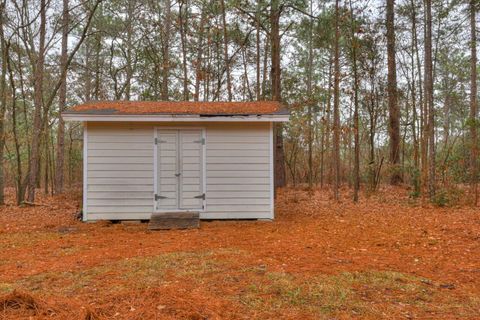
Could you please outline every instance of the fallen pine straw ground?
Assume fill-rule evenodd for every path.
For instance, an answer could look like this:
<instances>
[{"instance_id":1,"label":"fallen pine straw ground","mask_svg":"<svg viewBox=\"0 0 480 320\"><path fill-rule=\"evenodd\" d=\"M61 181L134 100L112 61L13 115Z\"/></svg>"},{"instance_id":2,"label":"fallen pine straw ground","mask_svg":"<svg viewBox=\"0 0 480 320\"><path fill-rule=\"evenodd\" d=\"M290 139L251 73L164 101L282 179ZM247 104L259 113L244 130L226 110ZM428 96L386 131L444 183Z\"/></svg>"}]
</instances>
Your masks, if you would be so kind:
<instances>
[{"instance_id":1,"label":"fallen pine straw ground","mask_svg":"<svg viewBox=\"0 0 480 320\"><path fill-rule=\"evenodd\" d=\"M13 199L0 211L0 319L333 319L478 319L480 314L480 211L471 207L437 208L409 199L407 190L387 188L355 205L345 198L339 205L330 200L328 191L317 190L313 195L301 190L288 189L279 192L275 222L245 221L225 221L201 222L201 229L148 232L145 224L135 225L101 223L85 224L75 220L81 196L77 193L64 196L39 198L37 206L18 208L13 205Z\"/></svg>"}]
</instances>

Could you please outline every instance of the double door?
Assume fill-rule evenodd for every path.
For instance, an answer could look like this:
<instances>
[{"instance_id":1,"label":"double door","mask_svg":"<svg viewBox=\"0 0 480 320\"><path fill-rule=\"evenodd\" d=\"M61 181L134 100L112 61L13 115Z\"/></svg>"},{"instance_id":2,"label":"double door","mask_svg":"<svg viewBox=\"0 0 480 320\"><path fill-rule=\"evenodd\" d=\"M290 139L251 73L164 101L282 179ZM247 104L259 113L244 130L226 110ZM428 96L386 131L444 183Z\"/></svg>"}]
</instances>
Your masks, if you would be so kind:
<instances>
[{"instance_id":1,"label":"double door","mask_svg":"<svg viewBox=\"0 0 480 320\"><path fill-rule=\"evenodd\" d=\"M203 188L204 183L203 168L203 156L205 140L201 129L157 129L155 141L156 147L156 164L157 168L156 173L157 177L156 181L157 185L155 197L155 211L202 210L204 206L205 194Z\"/></svg>"}]
</instances>

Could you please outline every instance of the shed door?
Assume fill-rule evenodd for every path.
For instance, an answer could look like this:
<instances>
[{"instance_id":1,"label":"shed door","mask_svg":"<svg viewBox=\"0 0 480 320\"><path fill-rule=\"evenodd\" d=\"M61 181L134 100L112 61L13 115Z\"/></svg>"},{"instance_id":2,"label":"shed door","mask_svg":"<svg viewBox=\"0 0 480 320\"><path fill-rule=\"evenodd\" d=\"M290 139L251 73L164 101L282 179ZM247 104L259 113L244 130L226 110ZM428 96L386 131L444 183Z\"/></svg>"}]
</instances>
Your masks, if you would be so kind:
<instances>
[{"instance_id":1,"label":"shed door","mask_svg":"<svg viewBox=\"0 0 480 320\"><path fill-rule=\"evenodd\" d=\"M204 192L203 187L203 148L204 140L202 134L202 130L192 129L157 129L157 173L158 177L157 182L157 186L156 207L157 211L184 210L199 210L203 209Z\"/></svg>"}]
</instances>

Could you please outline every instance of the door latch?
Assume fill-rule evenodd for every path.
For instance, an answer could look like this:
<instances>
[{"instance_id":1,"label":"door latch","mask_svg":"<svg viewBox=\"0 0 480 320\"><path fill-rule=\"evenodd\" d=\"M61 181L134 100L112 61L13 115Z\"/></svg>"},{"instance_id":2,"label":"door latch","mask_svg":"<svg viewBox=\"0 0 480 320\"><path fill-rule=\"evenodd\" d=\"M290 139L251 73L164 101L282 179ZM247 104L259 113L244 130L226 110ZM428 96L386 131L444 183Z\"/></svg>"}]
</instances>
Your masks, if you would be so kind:
<instances>
[{"instance_id":1,"label":"door latch","mask_svg":"<svg viewBox=\"0 0 480 320\"><path fill-rule=\"evenodd\" d=\"M194 198L199 199L205 200L205 193L202 194L194 197Z\"/></svg>"}]
</instances>

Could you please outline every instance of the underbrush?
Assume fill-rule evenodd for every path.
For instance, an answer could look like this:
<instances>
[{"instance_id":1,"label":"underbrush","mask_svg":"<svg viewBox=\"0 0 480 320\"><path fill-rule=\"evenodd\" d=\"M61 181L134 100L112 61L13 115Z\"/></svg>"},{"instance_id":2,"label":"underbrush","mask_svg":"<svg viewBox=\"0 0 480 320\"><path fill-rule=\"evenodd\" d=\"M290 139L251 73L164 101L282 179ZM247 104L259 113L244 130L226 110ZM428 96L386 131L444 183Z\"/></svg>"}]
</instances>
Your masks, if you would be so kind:
<instances>
[{"instance_id":1,"label":"underbrush","mask_svg":"<svg viewBox=\"0 0 480 320\"><path fill-rule=\"evenodd\" d=\"M452 185L450 186L441 188L436 190L435 194L432 199L433 204L439 207L449 207L456 206L462 204L466 204L461 202L464 198L465 192L457 186Z\"/></svg>"}]
</instances>

